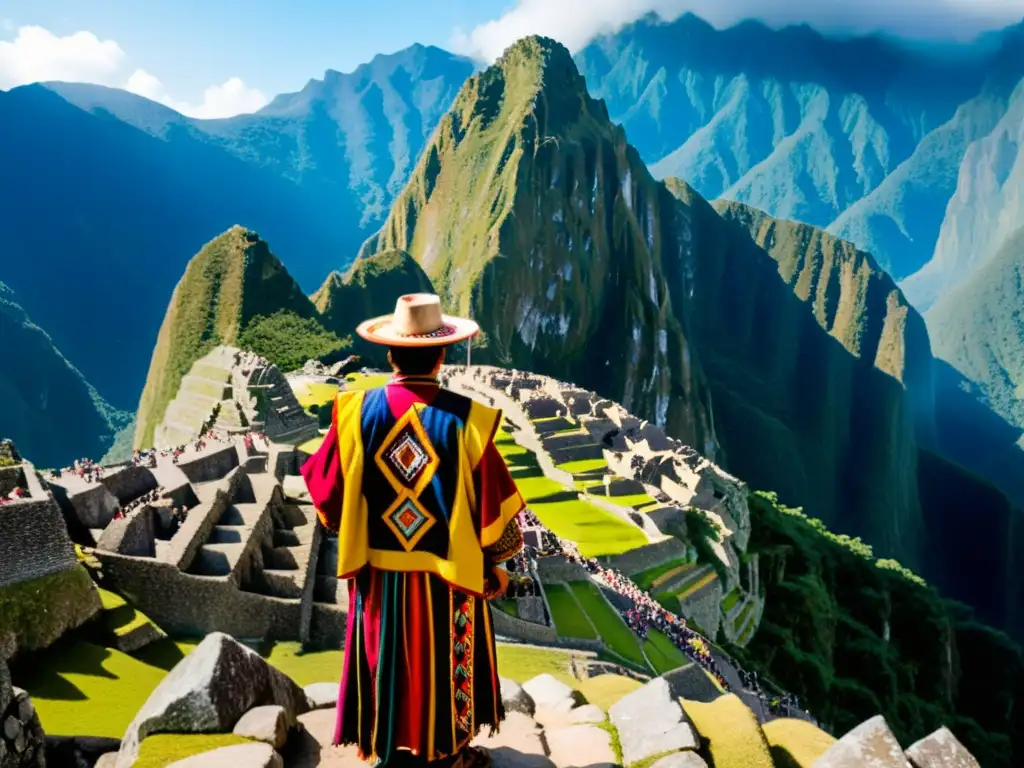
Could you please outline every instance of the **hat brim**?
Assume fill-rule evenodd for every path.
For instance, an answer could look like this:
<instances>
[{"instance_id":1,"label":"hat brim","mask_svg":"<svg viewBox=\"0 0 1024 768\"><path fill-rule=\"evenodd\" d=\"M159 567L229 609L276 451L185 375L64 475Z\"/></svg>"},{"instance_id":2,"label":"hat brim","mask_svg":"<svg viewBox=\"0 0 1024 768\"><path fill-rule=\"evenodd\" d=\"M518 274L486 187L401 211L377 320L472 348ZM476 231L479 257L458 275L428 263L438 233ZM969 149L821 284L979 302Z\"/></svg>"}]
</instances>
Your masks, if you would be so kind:
<instances>
[{"instance_id":1,"label":"hat brim","mask_svg":"<svg viewBox=\"0 0 1024 768\"><path fill-rule=\"evenodd\" d=\"M417 347L448 346L471 338L480 331L477 323L468 319L442 315L442 327L429 335L413 336L403 336L396 332L392 325L393 315L387 315L364 321L357 327L356 332L360 337L369 342L385 346L404 347Z\"/></svg>"}]
</instances>

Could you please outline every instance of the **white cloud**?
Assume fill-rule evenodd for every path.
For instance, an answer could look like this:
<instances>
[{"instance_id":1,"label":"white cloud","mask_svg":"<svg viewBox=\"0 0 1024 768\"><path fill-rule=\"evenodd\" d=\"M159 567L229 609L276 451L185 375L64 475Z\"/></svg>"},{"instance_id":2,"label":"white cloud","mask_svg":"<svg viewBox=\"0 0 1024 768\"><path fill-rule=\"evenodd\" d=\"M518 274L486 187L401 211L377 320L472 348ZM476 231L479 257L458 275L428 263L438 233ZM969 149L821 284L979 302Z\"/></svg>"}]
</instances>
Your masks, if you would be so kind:
<instances>
[{"instance_id":1,"label":"white cloud","mask_svg":"<svg viewBox=\"0 0 1024 768\"><path fill-rule=\"evenodd\" d=\"M93 32L81 31L60 38L40 26L19 27L14 41L0 41L0 90L35 82L56 81L85 82L121 88L161 103L186 115L199 118L218 118L257 111L269 101L260 90L248 87L240 77L231 77L222 84L209 86L204 91L202 101L196 104L174 98L158 78L142 69L137 69L125 79L128 56L114 40L100 40ZM8 20L2 20L0 26L6 26Z\"/></svg>"},{"instance_id":2,"label":"white cloud","mask_svg":"<svg viewBox=\"0 0 1024 768\"><path fill-rule=\"evenodd\" d=\"M159 79L142 69L138 69L128 79L125 89L131 92L161 103L183 114L193 117L206 119L225 117L257 111L268 103L267 97L258 89L250 88L239 77L232 77L220 85L212 85L205 89L202 103L195 105L174 99Z\"/></svg>"},{"instance_id":3,"label":"white cloud","mask_svg":"<svg viewBox=\"0 0 1024 768\"><path fill-rule=\"evenodd\" d=\"M498 19L477 26L468 35L457 31L451 44L460 52L487 61L496 59L506 47L526 35L539 34L555 38L575 52L596 35L614 31L650 12L671 20L689 10L720 28L747 18L756 18L774 26L806 22L824 31L861 33L884 31L912 38L970 39L982 31L1016 23L1024 17L1024 0L855 0L776 0L768 4L763 0L556 0L520 0Z\"/></svg>"},{"instance_id":4,"label":"white cloud","mask_svg":"<svg viewBox=\"0 0 1024 768\"><path fill-rule=\"evenodd\" d=\"M33 82L57 80L75 80L110 85L116 84L118 74L126 59L125 53L114 40L101 40L91 32L82 31L63 37L57 37L47 30L37 26L26 26L19 29L14 41L0 41L0 88L6 89Z\"/></svg>"}]
</instances>

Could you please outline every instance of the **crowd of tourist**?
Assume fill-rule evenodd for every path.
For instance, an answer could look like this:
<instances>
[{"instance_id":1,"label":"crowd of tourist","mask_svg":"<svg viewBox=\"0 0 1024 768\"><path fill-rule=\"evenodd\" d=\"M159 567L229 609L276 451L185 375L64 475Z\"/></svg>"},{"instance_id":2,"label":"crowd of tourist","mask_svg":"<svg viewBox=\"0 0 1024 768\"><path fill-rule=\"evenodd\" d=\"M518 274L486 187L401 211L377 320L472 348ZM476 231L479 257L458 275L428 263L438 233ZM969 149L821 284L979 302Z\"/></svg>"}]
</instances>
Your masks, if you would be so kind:
<instances>
[{"instance_id":1,"label":"crowd of tourist","mask_svg":"<svg viewBox=\"0 0 1024 768\"><path fill-rule=\"evenodd\" d=\"M524 532L534 532L534 537L542 544L535 550L538 555L561 555L571 562L578 564L622 599L619 611L624 621L637 636L645 640L651 628L658 630L692 661L697 663L716 679L723 690L729 691L731 686L723 674L707 640L687 626L686 621L665 608L626 576L614 568L607 568L594 558L585 557L573 542L558 537L543 525L535 513L526 508L520 515L519 521ZM788 715L799 708L798 698L789 693L773 694L762 685L756 673L747 673L730 659L730 664L735 667L745 690L757 696L773 715L780 716Z\"/></svg>"}]
</instances>

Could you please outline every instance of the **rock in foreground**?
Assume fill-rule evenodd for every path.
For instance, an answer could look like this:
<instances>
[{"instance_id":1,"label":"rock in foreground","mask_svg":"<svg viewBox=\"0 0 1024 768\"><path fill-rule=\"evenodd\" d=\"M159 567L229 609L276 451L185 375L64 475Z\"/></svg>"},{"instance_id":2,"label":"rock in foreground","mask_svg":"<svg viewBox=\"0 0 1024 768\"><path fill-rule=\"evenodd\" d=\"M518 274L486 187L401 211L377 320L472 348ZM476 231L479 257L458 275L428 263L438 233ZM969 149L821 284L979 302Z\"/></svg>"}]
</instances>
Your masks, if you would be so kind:
<instances>
[{"instance_id":1,"label":"rock in foreground","mask_svg":"<svg viewBox=\"0 0 1024 768\"><path fill-rule=\"evenodd\" d=\"M214 633L207 636L197 648L176 666L151 695L130 725L122 741L117 764L118 768L128 768L138 756L141 740L154 733L229 733L245 713L257 706L278 705L284 708L288 722L294 722L297 716L309 710L310 704L305 693L291 679L272 667L257 654L223 633Z\"/></svg>"},{"instance_id":2,"label":"rock in foreground","mask_svg":"<svg viewBox=\"0 0 1024 768\"><path fill-rule=\"evenodd\" d=\"M689 720L676 699L672 697L669 685L664 678L656 678L637 690L625 696L609 710L611 721L618 730L625 765L663 753L679 750L696 750L699 744Z\"/></svg>"},{"instance_id":3,"label":"rock in foreground","mask_svg":"<svg viewBox=\"0 0 1024 768\"><path fill-rule=\"evenodd\" d=\"M884 718L878 714L850 731L833 745L813 764L813 768L911 768L898 741L889 728Z\"/></svg>"},{"instance_id":4,"label":"rock in foreground","mask_svg":"<svg viewBox=\"0 0 1024 768\"><path fill-rule=\"evenodd\" d=\"M283 760L268 744L260 743L252 743L229 746L192 756L183 760L173 763L169 768L220 768L229 766L233 768L283 768Z\"/></svg>"}]
</instances>

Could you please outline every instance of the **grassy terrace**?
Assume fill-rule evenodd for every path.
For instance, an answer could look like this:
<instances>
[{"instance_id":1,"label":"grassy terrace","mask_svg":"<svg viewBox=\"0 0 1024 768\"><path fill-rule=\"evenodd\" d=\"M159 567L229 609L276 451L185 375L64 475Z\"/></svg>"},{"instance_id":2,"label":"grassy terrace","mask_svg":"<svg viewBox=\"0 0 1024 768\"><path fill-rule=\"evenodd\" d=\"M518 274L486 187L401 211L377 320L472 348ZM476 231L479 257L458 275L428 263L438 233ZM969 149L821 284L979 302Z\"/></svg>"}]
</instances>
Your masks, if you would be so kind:
<instances>
[{"instance_id":1,"label":"grassy terrace","mask_svg":"<svg viewBox=\"0 0 1024 768\"><path fill-rule=\"evenodd\" d=\"M643 590L648 591L655 589L673 578L695 568L696 564L683 559L676 559L640 572L630 578Z\"/></svg>"},{"instance_id":2,"label":"grassy terrace","mask_svg":"<svg viewBox=\"0 0 1024 768\"><path fill-rule=\"evenodd\" d=\"M569 588L561 584L551 584L544 587L545 591L555 623L556 630L560 636L568 638L597 639L594 628L572 593Z\"/></svg>"},{"instance_id":3,"label":"grassy terrace","mask_svg":"<svg viewBox=\"0 0 1024 768\"><path fill-rule=\"evenodd\" d=\"M644 650L656 674L661 675L685 665L687 661L685 654L675 646L667 636L655 629L649 629L644 645Z\"/></svg>"},{"instance_id":4,"label":"grassy terrace","mask_svg":"<svg viewBox=\"0 0 1024 768\"><path fill-rule=\"evenodd\" d=\"M604 599L596 585L588 581L577 581L568 584L577 600L591 620L609 649L619 656L643 669L649 666L644 656L639 639L629 628L615 609Z\"/></svg>"},{"instance_id":5,"label":"grassy terrace","mask_svg":"<svg viewBox=\"0 0 1024 768\"><path fill-rule=\"evenodd\" d=\"M774 762L767 742L753 713L735 694L728 694L708 703L681 701L684 709L703 738L708 740L707 747L710 763L720 768L774 768Z\"/></svg>"},{"instance_id":6,"label":"grassy terrace","mask_svg":"<svg viewBox=\"0 0 1024 768\"><path fill-rule=\"evenodd\" d=\"M576 491L550 480L544 476L533 454L517 444L508 432L500 429L494 441L506 461L521 493L542 522L558 536L575 541L585 556L619 554L645 545L647 541L641 530L611 513L578 498Z\"/></svg>"}]
</instances>

